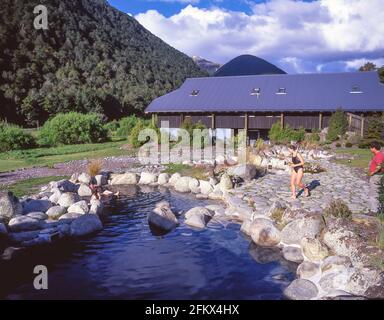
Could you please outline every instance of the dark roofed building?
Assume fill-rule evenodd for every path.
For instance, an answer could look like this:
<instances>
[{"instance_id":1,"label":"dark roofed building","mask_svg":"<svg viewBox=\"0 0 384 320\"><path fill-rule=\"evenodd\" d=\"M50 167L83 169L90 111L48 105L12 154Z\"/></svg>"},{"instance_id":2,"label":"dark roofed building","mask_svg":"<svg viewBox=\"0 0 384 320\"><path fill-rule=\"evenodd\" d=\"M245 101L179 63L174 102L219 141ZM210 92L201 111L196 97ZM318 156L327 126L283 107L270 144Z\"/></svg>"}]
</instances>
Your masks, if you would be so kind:
<instances>
[{"instance_id":1,"label":"dark roofed building","mask_svg":"<svg viewBox=\"0 0 384 320\"><path fill-rule=\"evenodd\" d=\"M178 128L186 117L190 117L193 122L202 121L208 128L245 129L252 140L260 136L265 137L272 124L278 121L283 125L288 124L293 128L320 129L327 127L331 113L340 108L349 114L350 128L355 131L362 132L364 124L364 116L370 113L384 111L384 85L380 83L377 72L359 72L353 73L269 75L197 78L187 79L179 89L156 99L147 107L146 112L157 115L158 126L163 121L169 121L170 128Z\"/></svg>"}]
</instances>

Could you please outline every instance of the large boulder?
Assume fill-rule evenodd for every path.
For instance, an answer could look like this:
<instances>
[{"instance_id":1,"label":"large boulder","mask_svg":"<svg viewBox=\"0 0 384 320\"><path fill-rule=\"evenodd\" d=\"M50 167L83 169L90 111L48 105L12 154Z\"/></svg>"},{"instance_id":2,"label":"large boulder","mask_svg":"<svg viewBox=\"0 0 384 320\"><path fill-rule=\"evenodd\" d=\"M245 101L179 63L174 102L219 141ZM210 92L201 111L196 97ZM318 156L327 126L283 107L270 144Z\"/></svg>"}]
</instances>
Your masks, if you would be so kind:
<instances>
[{"instance_id":1,"label":"large boulder","mask_svg":"<svg viewBox=\"0 0 384 320\"><path fill-rule=\"evenodd\" d=\"M278 245L281 239L280 231L276 228L271 220L262 218L258 218L253 221L250 230L250 234L253 241L257 244L261 246L273 246Z\"/></svg>"},{"instance_id":2,"label":"large boulder","mask_svg":"<svg viewBox=\"0 0 384 320\"><path fill-rule=\"evenodd\" d=\"M314 277L316 274L320 272L319 265L315 263L307 261L303 261L298 267L297 270L297 274L300 278L307 279Z\"/></svg>"},{"instance_id":3,"label":"large boulder","mask_svg":"<svg viewBox=\"0 0 384 320\"><path fill-rule=\"evenodd\" d=\"M318 294L318 290L315 284L308 280L304 279L295 279L284 291L284 293L286 297L292 300L309 300L315 298Z\"/></svg>"},{"instance_id":4,"label":"large boulder","mask_svg":"<svg viewBox=\"0 0 384 320\"><path fill-rule=\"evenodd\" d=\"M170 177L168 173L160 173L158 177L158 184L160 185L164 185L168 183L170 178Z\"/></svg>"},{"instance_id":5,"label":"large boulder","mask_svg":"<svg viewBox=\"0 0 384 320\"><path fill-rule=\"evenodd\" d=\"M55 204L57 204L62 194L62 192L57 188L52 188L51 190L52 194L49 198L49 202L50 201Z\"/></svg>"},{"instance_id":6,"label":"large boulder","mask_svg":"<svg viewBox=\"0 0 384 320\"><path fill-rule=\"evenodd\" d=\"M92 178L91 177L88 173L82 173L79 175L77 180L82 184L89 185L90 183Z\"/></svg>"},{"instance_id":7,"label":"large boulder","mask_svg":"<svg viewBox=\"0 0 384 320\"><path fill-rule=\"evenodd\" d=\"M87 185L83 184L81 184L78 191L78 195L81 197L88 197L92 196L92 192L91 188Z\"/></svg>"},{"instance_id":8,"label":"large boulder","mask_svg":"<svg viewBox=\"0 0 384 320\"><path fill-rule=\"evenodd\" d=\"M244 220L241 226L241 227L240 231L249 236L250 236L250 233L252 221L249 219L245 219L247 220Z\"/></svg>"},{"instance_id":9,"label":"large boulder","mask_svg":"<svg viewBox=\"0 0 384 320\"><path fill-rule=\"evenodd\" d=\"M92 200L91 203L91 207L89 211L90 214L95 214L99 216L100 217L102 217L104 213L104 204L99 200Z\"/></svg>"},{"instance_id":10,"label":"large boulder","mask_svg":"<svg viewBox=\"0 0 384 320\"><path fill-rule=\"evenodd\" d=\"M225 191L232 189L233 189L233 185L232 181L227 173L224 173L221 178L220 180L219 187L220 185L220 190L224 192Z\"/></svg>"},{"instance_id":11,"label":"large boulder","mask_svg":"<svg viewBox=\"0 0 384 320\"><path fill-rule=\"evenodd\" d=\"M49 219L56 220L61 216L67 212L67 208L59 206L53 206L55 207L51 207L46 213L49 218Z\"/></svg>"},{"instance_id":12,"label":"large boulder","mask_svg":"<svg viewBox=\"0 0 384 320\"><path fill-rule=\"evenodd\" d=\"M303 251L304 256L310 261L315 262L319 262L326 258L329 254L328 249L322 242L317 239L309 238L304 237L301 241L301 247Z\"/></svg>"},{"instance_id":13,"label":"large boulder","mask_svg":"<svg viewBox=\"0 0 384 320\"><path fill-rule=\"evenodd\" d=\"M322 261L321 268L322 273L333 272L340 272L347 268L348 268L352 267L352 263L349 257L343 256L328 256Z\"/></svg>"},{"instance_id":14,"label":"large boulder","mask_svg":"<svg viewBox=\"0 0 384 320\"><path fill-rule=\"evenodd\" d=\"M12 192L0 192L0 217L4 218L9 219L16 215L18 215L22 213L22 207L18 199L14 196Z\"/></svg>"},{"instance_id":15,"label":"large boulder","mask_svg":"<svg viewBox=\"0 0 384 320\"><path fill-rule=\"evenodd\" d=\"M66 213L62 215L58 218L59 222L65 222L70 221L70 222L78 218L84 214L78 213Z\"/></svg>"},{"instance_id":16,"label":"large boulder","mask_svg":"<svg viewBox=\"0 0 384 320\"><path fill-rule=\"evenodd\" d=\"M200 193L199 182L200 181L194 178L190 178L189 183L189 188L191 192L196 194Z\"/></svg>"},{"instance_id":17,"label":"large boulder","mask_svg":"<svg viewBox=\"0 0 384 320\"><path fill-rule=\"evenodd\" d=\"M72 213L87 214L89 211L89 209L87 201L80 201L75 203L68 208L68 213Z\"/></svg>"},{"instance_id":18,"label":"large boulder","mask_svg":"<svg viewBox=\"0 0 384 320\"><path fill-rule=\"evenodd\" d=\"M181 177L174 185L175 190L181 193L187 193L191 191L190 186L189 188L189 184L191 180L191 178L189 177Z\"/></svg>"},{"instance_id":19,"label":"large boulder","mask_svg":"<svg viewBox=\"0 0 384 320\"><path fill-rule=\"evenodd\" d=\"M58 201L58 205L64 207L68 208L69 207L75 203L80 201L80 198L78 194L67 192L69 193L63 193L60 197Z\"/></svg>"},{"instance_id":20,"label":"large boulder","mask_svg":"<svg viewBox=\"0 0 384 320\"><path fill-rule=\"evenodd\" d=\"M178 220L175 215L171 210L169 203L165 201L164 201L157 203L155 208L148 216L148 223L153 226L154 226L159 229L166 231L170 231L175 228L179 224Z\"/></svg>"},{"instance_id":21,"label":"large boulder","mask_svg":"<svg viewBox=\"0 0 384 320\"><path fill-rule=\"evenodd\" d=\"M40 220L44 220L48 219L48 215L46 213L40 212L33 212L26 215L26 216L30 217L34 219Z\"/></svg>"},{"instance_id":22,"label":"large boulder","mask_svg":"<svg viewBox=\"0 0 384 320\"><path fill-rule=\"evenodd\" d=\"M331 272L323 274L319 282L321 289L327 292L332 292L336 290L345 290L346 287L351 277L354 272L354 268L347 268L340 272Z\"/></svg>"},{"instance_id":23,"label":"large boulder","mask_svg":"<svg viewBox=\"0 0 384 320\"><path fill-rule=\"evenodd\" d=\"M50 183L50 187L52 191L52 189L57 189L64 193L71 192L76 193L78 189L78 186L74 183L68 180L62 180L58 181L54 181Z\"/></svg>"},{"instance_id":24,"label":"large boulder","mask_svg":"<svg viewBox=\"0 0 384 320\"><path fill-rule=\"evenodd\" d=\"M200 193L204 195L208 195L213 192L213 188L212 184L207 181L201 180L199 180Z\"/></svg>"},{"instance_id":25,"label":"large boulder","mask_svg":"<svg viewBox=\"0 0 384 320\"><path fill-rule=\"evenodd\" d=\"M293 244L300 245L301 239L305 237L310 238L316 238L320 233L323 227L323 222L321 217L315 216L310 216L312 217L303 218L295 220L286 225L283 229L281 233L281 238L282 242L288 245Z\"/></svg>"},{"instance_id":26,"label":"large boulder","mask_svg":"<svg viewBox=\"0 0 384 320\"><path fill-rule=\"evenodd\" d=\"M96 175L95 178L95 179L97 186L101 186L100 187L105 185L108 184L108 175L107 173L103 173L103 174Z\"/></svg>"},{"instance_id":27,"label":"large boulder","mask_svg":"<svg viewBox=\"0 0 384 320\"><path fill-rule=\"evenodd\" d=\"M27 231L37 230L41 229L45 227L46 223L44 220L35 219L31 217L25 216L18 216L16 217L11 219L9 222L8 226L10 231L14 232Z\"/></svg>"},{"instance_id":28,"label":"large boulder","mask_svg":"<svg viewBox=\"0 0 384 320\"><path fill-rule=\"evenodd\" d=\"M234 167L230 167L227 171L227 173L231 176L239 177L240 178L246 181L249 181L253 179L257 176L257 169L255 165L249 164L241 164Z\"/></svg>"},{"instance_id":29,"label":"large boulder","mask_svg":"<svg viewBox=\"0 0 384 320\"><path fill-rule=\"evenodd\" d=\"M304 259L301 249L297 247L289 246L285 246L282 251L283 255L283 256L286 260L298 263L302 262Z\"/></svg>"},{"instance_id":30,"label":"large boulder","mask_svg":"<svg viewBox=\"0 0 384 320\"><path fill-rule=\"evenodd\" d=\"M43 212L45 213L51 206L52 208L52 203L48 200L31 200L27 199L23 204L23 214L27 214L33 212Z\"/></svg>"},{"instance_id":31,"label":"large boulder","mask_svg":"<svg viewBox=\"0 0 384 320\"><path fill-rule=\"evenodd\" d=\"M77 218L71 223L70 228L70 234L75 237L84 236L93 233L102 229L102 223L97 215L93 214L84 214Z\"/></svg>"},{"instance_id":32,"label":"large boulder","mask_svg":"<svg viewBox=\"0 0 384 320\"><path fill-rule=\"evenodd\" d=\"M8 232L6 227L4 223L0 223L0 241L2 237L6 236Z\"/></svg>"},{"instance_id":33,"label":"large boulder","mask_svg":"<svg viewBox=\"0 0 384 320\"><path fill-rule=\"evenodd\" d=\"M136 173L126 173L122 174L112 174L110 184L113 185L133 185L138 183L138 177Z\"/></svg>"},{"instance_id":34,"label":"large boulder","mask_svg":"<svg viewBox=\"0 0 384 320\"><path fill-rule=\"evenodd\" d=\"M157 182L157 176L155 174L147 172L142 172L140 177L139 184L146 185L152 184Z\"/></svg>"},{"instance_id":35,"label":"large boulder","mask_svg":"<svg viewBox=\"0 0 384 320\"><path fill-rule=\"evenodd\" d=\"M182 176L178 173L173 173L175 174L172 174L170 178L168 183L172 186L174 186L181 177Z\"/></svg>"},{"instance_id":36,"label":"large boulder","mask_svg":"<svg viewBox=\"0 0 384 320\"><path fill-rule=\"evenodd\" d=\"M282 254L281 250L277 247L263 247L259 246L252 242L249 247L249 253L250 255L257 263L262 264L267 264L273 262L281 261L283 257L282 258Z\"/></svg>"},{"instance_id":37,"label":"large boulder","mask_svg":"<svg viewBox=\"0 0 384 320\"><path fill-rule=\"evenodd\" d=\"M204 207L196 207L187 211L185 215L186 221L185 219L185 224L186 224L192 227L198 228L202 228L206 227L207 223L211 220L214 214L214 212Z\"/></svg>"}]
</instances>

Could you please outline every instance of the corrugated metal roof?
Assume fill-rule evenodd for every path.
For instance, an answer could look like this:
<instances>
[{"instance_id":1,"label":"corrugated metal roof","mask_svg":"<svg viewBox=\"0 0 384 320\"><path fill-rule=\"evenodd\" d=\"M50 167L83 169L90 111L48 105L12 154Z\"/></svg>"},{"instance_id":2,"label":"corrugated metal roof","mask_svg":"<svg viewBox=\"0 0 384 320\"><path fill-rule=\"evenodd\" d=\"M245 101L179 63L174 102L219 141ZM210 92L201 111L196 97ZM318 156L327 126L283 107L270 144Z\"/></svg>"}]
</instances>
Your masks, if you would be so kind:
<instances>
[{"instance_id":1,"label":"corrugated metal roof","mask_svg":"<svg viewBox=\"0 0 384 320\"><path fill-rule=\"evenodd\" d=\"M147 107L146 112L240 112L305 111L333 111L339 108L349 111L384 111L384 85L379 82L379 78L377 72L358 72L352 73L306 74L278 75L267 75L222 77L188 78L179 89L156 99ZM363 93L350 93L354 86ZM259 88L260 95L251 95L252 91ZM282 88L286 89L286 94L276 94ZM198 91L197 95L190 94Z\"/></svg>"}]
</instances>

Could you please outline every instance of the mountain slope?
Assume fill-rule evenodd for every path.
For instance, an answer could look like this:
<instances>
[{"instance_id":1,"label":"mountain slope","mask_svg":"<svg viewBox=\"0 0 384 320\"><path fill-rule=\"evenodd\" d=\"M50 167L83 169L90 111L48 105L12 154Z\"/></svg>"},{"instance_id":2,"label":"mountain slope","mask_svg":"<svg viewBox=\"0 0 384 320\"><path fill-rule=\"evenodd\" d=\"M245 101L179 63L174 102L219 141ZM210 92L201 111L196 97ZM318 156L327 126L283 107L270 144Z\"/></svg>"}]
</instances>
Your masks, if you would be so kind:
<instances>
[{"instance_id":1,"label":"mountain slope","mask_svg":"<svg viewBox=\"0 0 384 320\"><path fill-rule=\"evenodd\" d=\"M86 112L95 111L104 113L108 118L116 118L131 113L141 113L151 100L178 87L186 77L202 76L207 75L194 64L192 59L171 47L142 27L136 20L112 7L104 0L2 0L0 14L3 18L0 23L0 117L20 123L26 122L32 124L41 123L50 116L59 112L74 111ZM33 25L34 18L33 9L38 4L46 5L48 9L49 30L34 30Z\"/></svg>"},{"instance_id":2,"label":"mountain slope","mask_svg":"<svg viewBox=\"0 0 384 320\"><path fill-rule=\"evenodd\" d=\"M192 58L195 63L204 71L208 72L209 75L213 75L221 66L220 64L209 61L201 57L197 56L193 56Z\"/></svg>"},{"instance_id":3,"label":"mountain slope","mask_svg":"<svg viewBox=\"0 0 384 320\"><path fill-rule=\"evenodd\" d=\"M285 72L279 68L272 64L262 59L255 56L249 55L242 55L235 58L224 65L213 75L217 77L228 76L258 75L265 74L285 74Z\"/></svg>"}]
</instances>

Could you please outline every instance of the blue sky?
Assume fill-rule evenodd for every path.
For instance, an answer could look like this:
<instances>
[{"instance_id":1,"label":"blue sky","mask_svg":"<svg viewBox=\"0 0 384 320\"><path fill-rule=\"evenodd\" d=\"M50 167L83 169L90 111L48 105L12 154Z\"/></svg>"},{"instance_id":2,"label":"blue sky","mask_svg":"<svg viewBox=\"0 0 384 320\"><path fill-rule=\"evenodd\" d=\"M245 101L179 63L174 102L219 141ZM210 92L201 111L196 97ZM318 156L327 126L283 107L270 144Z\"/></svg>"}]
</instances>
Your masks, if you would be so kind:
<instances>
[{"instance_id":1,"label":"blue sky","mask_svg":"<svg viewBox=\"0 0 384 320\"><path fill-rule=\"evenodd\" d=\"M252 54L268 60L290 73L348 71L354 71L367 61L372 61L379 66L384 65L384 20L381 15L384 10L384 0L208 0L108 0L111 5L126 13L133 15L143 26L172 46L190 56L197 55L222 64L241 54Z\"/></svg>"}]
</instances>

